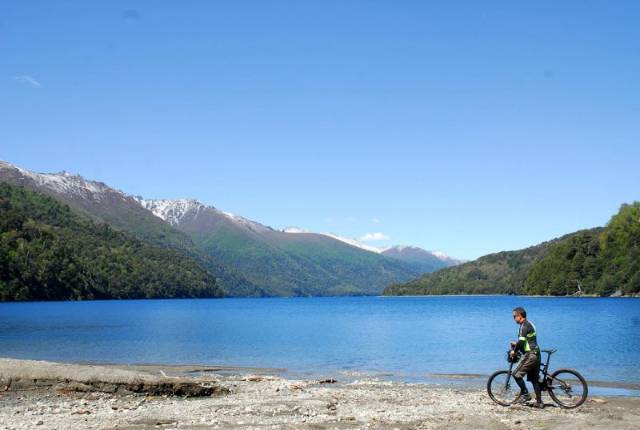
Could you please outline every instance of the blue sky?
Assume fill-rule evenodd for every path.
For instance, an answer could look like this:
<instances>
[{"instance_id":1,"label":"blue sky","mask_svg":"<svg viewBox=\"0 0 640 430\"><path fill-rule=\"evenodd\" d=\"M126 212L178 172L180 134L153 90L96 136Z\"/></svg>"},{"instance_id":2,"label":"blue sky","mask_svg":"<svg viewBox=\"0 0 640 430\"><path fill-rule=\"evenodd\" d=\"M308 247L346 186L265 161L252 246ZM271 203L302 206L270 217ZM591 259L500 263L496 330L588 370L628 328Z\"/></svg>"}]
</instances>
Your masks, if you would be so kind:
<instances>
[{"instance_id":1,"label":"blue sky","mask_svg":"<svg viewBox=\"0 0 640 430\"><path fill-rule=\"evenodd\" d=\"M278 228L293 226L351 237L389 237L369 245L412 244L467 259L501 250L525 247L582 228L604 224L622 203L640 199L640 3L633 1L494 2L325 1L133 2L31 1L4 3L0 17L0 158L32 170L47 172L66 170L148 198L193 198Z\"/></svg>"}]
</instances>

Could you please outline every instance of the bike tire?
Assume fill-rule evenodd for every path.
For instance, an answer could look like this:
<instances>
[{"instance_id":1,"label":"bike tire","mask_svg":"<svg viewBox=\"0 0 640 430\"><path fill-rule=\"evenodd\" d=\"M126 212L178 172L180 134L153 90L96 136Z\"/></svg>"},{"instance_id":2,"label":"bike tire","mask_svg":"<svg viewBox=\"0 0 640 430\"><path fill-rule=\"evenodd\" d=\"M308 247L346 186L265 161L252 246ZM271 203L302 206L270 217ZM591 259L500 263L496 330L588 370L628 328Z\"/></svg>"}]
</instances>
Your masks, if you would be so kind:
<instances>
[{"instance_id":1,"label":"bike tire","mask_svg":"<svg viewBox=\"0 0 640 430\"><path fill-rule=\"evenodd\" d=\"M551 383L548 390L551 397L561 408L568 409L576 408L583 404L586 400L588 395L588 386L586 381L582 375L575 370L571 369L558 369L550 375Z\"/></svg>"},{"instance_id":2,"label":"bike tire","mask_svg":"<svg viewBox=\"0 0 640 430\"><path fill-rule=\"evenodd\" d=\"M507 370L501 370L493 373L489 378L487 384L487 391L490 398L496 403L502 406L510 406L513 402L519 393L519 389L516 384L511 375L511 372Z\"/></svg>"}]
</instances>

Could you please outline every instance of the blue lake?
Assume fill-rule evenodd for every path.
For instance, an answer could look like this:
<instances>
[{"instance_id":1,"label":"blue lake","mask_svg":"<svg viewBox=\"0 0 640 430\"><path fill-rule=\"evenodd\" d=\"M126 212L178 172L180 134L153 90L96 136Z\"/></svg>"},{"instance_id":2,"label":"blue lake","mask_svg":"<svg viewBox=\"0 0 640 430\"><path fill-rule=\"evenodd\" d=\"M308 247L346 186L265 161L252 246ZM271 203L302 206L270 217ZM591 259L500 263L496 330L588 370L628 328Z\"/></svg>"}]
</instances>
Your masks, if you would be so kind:
<instances>
[{"instance_id":1,"label":"blue lake","mask_svg":"<svg viewBox=\"0 0 640 430\"><path fill-rule=\"evenodd\" d=\"M640 384L640 299L543 298L488 296L484 297L379 297L186 300L0 303L0 356L78 362L192 364L246 366L283 368L291 372L329 375L352 371L379 372L410 381L426 379L433 373L462 373L487 374L506 366L505 355L509 341L516 337L517 327L511 316L511 308L524 305L536 326L541 347L559 349L552 359L552 367L574 367L593 380Z\"/></svg>"}]
</instances>

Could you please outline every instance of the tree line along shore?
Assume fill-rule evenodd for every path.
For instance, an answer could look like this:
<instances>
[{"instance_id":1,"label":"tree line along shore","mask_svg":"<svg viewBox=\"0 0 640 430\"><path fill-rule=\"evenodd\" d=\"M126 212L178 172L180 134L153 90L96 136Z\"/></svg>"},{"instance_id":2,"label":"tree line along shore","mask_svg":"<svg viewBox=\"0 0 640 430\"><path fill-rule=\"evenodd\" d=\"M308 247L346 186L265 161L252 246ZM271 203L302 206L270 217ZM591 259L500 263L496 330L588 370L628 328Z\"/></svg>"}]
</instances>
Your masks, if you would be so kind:
<instances>
[{"instance_id":1,"label":"tree line along shore","mask_svg":"<svg viewBox=\"0 0 640 430\"><path fill-rule=\"evenodd\" d=\"M544 296L572 296L613 297L628 296L632 297L640 295L640 202L622 205L618 213L613 216L605 227L579 231L523 250L502 252L485 256L471 262L424 275L410 282L390 286L384 291L384 295L438 295L461 294L502 294Z\"/></svg>"},{"instance_id":2,"label":"tree line along shore","mask_svg":"<svg viewBox=\"0 0 640 430\"><path fill-rule=\"evenodd\" d=\"M210 260L179 244L154 240L95 219L54 198L25 187L0 182L0 301L174 298L216 298L229 295L225 287L232 283L237 296L269 296L253 281L247 283L229 269L221 271ZM502 252L481 257L476 260L428 273L407 282L393 284L384 289L383 295L425 295L502 294L538 296L631 297L640 295L640 202L623 205L605 226L577 232L521 250ZM362 294L349 287L342 286L334 290L299 293L305 295Z\"/></svg>"}]
</instances>

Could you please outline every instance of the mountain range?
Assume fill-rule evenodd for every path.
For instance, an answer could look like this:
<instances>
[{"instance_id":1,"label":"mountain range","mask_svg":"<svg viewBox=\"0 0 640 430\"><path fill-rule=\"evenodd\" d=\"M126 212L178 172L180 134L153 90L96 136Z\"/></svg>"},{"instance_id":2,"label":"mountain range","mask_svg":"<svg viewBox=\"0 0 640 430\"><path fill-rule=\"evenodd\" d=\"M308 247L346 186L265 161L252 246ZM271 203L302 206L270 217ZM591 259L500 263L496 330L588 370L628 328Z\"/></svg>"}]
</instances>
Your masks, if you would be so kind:
<instances>
[{"instance_id":1,"label":"mountain range","mask_svg":"<svg viewBox=\"0 0 640 430\"><path fill-rule=\"evenodd\" d=\"M458 264L457 260L414 247L396 247L380 250L335 235L287 230L281 231L191 199L169 200L151 200L129 195L108 185L64 172L56 173L37 173L0 161L0 182L5 182L47 195L67 205L80 214L118 230L126 232L151 245L171 249L190 259L216 278L228 296L304 296L380 294L386 285L410 280L423 273Z\"/></svg>"}]
</instances>

